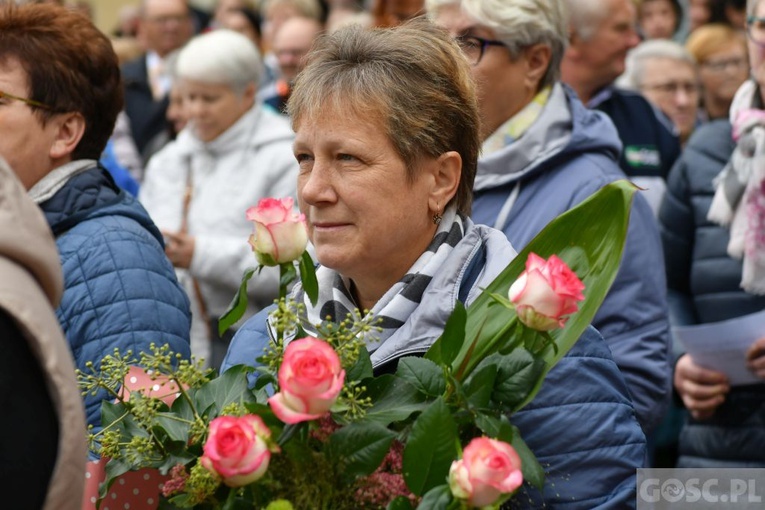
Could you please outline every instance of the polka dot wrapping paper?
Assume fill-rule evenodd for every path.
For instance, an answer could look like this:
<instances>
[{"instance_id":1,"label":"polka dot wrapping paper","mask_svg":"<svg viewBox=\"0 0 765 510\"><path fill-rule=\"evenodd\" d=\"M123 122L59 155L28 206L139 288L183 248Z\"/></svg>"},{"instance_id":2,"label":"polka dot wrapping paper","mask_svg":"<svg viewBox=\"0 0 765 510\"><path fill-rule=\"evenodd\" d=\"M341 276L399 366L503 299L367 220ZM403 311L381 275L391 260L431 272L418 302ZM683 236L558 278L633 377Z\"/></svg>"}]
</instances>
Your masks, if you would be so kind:
<instances>
[{"instance_id":1,"label":"polka dot wrapping paper","mask_svg":"<svg viewBox=\"0 0 765 510\"><path fill-rule=\"evenodd\" d=\"M114 482L102 503L99 510L154 510L158 507L161 486L167 478L154 469L145 469L140 471L129 472L120 477ZM82 510L95 510L99 492L99 484L105 480L105 461L92 461L87 463L85 491L83 499Z\"/></svg>"}]
</instances>

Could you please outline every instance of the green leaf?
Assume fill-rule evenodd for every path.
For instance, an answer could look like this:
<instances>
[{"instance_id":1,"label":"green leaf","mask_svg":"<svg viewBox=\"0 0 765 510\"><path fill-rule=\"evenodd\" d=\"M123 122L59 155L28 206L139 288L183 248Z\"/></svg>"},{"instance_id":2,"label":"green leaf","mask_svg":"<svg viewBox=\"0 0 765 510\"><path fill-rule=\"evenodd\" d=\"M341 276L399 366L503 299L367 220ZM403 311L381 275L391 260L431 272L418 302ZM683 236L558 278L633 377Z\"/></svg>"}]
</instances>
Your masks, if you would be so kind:
<instances>
[{"instance_id":1,"label":"green leaf","mask_svg":"<svg viewBox=\"0 0 765 510\"><path fill-rule=\"evenodd\" d=\"M208 409L212 409L212 415L217 416L223 408L232 403L255 403L255 397L249 389L246 374L253 369L243 365L239 365L230 368L218 377L205 384L194 392L192 397L196 408L201 412Z\"/></svg>"},{"instance_id":2,"label":"green leaf","mask_svg":"<svg viewBox=\"0 0 765 510\"><path fill-rule=\"evenodd\" d=\"M497 354L490 355L477 366L475 370L479 370L485 365L493 365L497 367L497 376L494 383L491 399L503 412L512 413L517 411L519 406L543 377L545 372L545 364L543 360L535 358L525 349L518 347L511 352L503 355Z\"/></svg>"},{"instance_id":3,"label":"green leaf","mask_svg":"<svg viewBox=\"0 0 765 510\"><path fill-rule=\"evenodd\" d=\"M162 428L170 441L176 441L185 444L187 443L189 438L190 424L186 422L176 419L179 417L173 412L158 412L155 419L158 426Z\"/></svg>"},{"instance_id":4,"label":"green leaf","mask_svg":"<svg viewBox=\"0 0 765 510\"><path fill-rule=\"evenodd\" d=\"M386 508L386 510L415 510L411 503L409 499L403 496L398 496L390 502Z\"/></svg>"},{"instance_id":5,"label":"green leaf","mask_svg":"<svg viewBox=\"0 0 765 510\"><path fill-rule=\"evenodd\" d=\"M371 379L367 379L362 382L366 389L362 396L371 398L373 405L366 411L365 419L377 422L386 426L391 423L404 420L414 413L425 409L429 404L425 396L416 388L405 380L389 374Z\"/></svg>"},{"instance_id":6,"label":"green leaf","mask_svg":"<svg viewBox=\"0 0 765 510\"><path fill-rule=\"evenodd\" d=\"M458 433L456 424L449 409L443 399L439 398L423 411L413 425L404 449L403 462L403 473L406 484L415 495L422 495L434 487L443 484L446 480L451 462L458 457Z\"/></svg>"},{"instance_id":7,"label":"green leaf","mask_svg":"<svg viewBox=\"0 0 765 510\"><path fill-rule=\"evenodd\" d=\"M497 366L493 364L488 364L474 371L464 384L464 394L472 408L483 409L488 408L498 372Z\"/></svg>"},{"instance_id":8,"label":"green leaf","mask_svg":"<svg viewBox=\"0 0 765 510\"><path fill-rule=\"evenodd\" d=\"M491 438L495 438L499 437L502 427L502 422L500 418L489 414L481 413L477 413L475 417L475 424L483 433L485 435Z\"/></svg>"},{"instance_id":9,"label":"green leaf","mask_svg":"<svg viewBox=\"0 0 765 510\"><path fill-rule=\"evenodd\" d=\"M341 466L341 470L348 478L347 483L351 482L356 478L370 475L379 467L389 450L396 433L377 423L365 421L350 424L338 430L330 437L329 446L331 454Z\"/></svg>"},{"instance_id":10,"label":"green leaf","mask_svg":"<svg viewBox=\"0 0 765 510\"><path fill-rule=\"evenodd\" d=\"M511 425L512 429L512 440L510 443L518 454L521 460L521 469L524 480L529 482L534 487L541 491L543 487L545 478L545 472L534 454L521 437L520 431L515 426Z\"/></svg>"},{"instance_id":11,"label":"green leaf","mask_svg":"<svg viewBox=\"0 0 765 510\"><path fill-rule=\"evenodd\" d=\"M443 394L446 388L446 384L442 368L433 362L419 357L406 357L399 360L396 376L405 380L421 392L431 397L437 397Z\"/></svg>"},{"instance_id":12,"label":"green leaf","mask_svg":"<svg viewBox=\"0 0 765 510\"><path fill-rule=\"evenodd\" d=\"M557 345L557 352L550 346L544 348L539 356L545 363L544 375L567 353L591 322L607 293L619 268L627 232L630 209L636 187L625 179L606 185L586 200L553 220L533 239L467 309L466 338L471 338L480 331L480 338L466 365L465 376L474 370L481 360L513 343L517 336L513 334L513 321L508 320L515 314L510 310L498 312L491 294L506 295L511 285L524 270L528 254L533 252L544 258L555 254L568 264L585 285L585 300L580 303L580 310L569 319L565 327L551 332L551 336ZM469 345L464 345L451 364L456 370L468 356ZM518 407L522 407L532 399L541 386L541 379ZM430 352L427 357L432 360Z\"/></svg>"},{"instance_id":13,"label":"green leaf","mask_svg":"<svg viewBox=\"0 0 765 510\"><path fill-rule=\"evenodd\" d=\"M304 251L300 260L300 276L303 290L308 296L312 305L316 305L318 298L318 284L315 271L315 265L308 252Z\"/></svg>"},{"instance_id":14,"label":"green leaf","mask_svg":"<svg viewBox=\"0 0 765 510\"><path fill-rule=\"evenodd\" d=\"M262 265L257 268L249 268L244 272L240 286L238 291L228 308L218 320L218 333L221 335L240 320L246 311L248 299L247 296L247 286L248 282L252 277L256 271L260 271Z\"/></svg>"},{"instance_id":15,"label":"green leaf","mask_svg":"<svg viewBox=\"0 0 765 510\"><path fill-rule=\"evenodd\" d=\"M355 365L346 371L346 381L361 381L361 380L373 377L373 368L368 350L362 347L359 351L359 356Z\"/></svg>"},{"instance_id":16,"label":"green leaf","mask_svg":"<svg viewBox=\"0 0 765 510\"><path fill-rule=\"evenodd\" d=\"M426 493L417 508L419 510L443 510L449 507L450 503L454 501L448 484L444 484L432 488Z\"/></svg>"},{"instance_id":17,"label":"green leaf","mask_svg":"<svg viewBox=\"0 0 765 510\"><path fill-rule=\"evenodd\" d=\"M452 312L445 325L443 334L429 350L425 357L440 365L451 365L457 355L463 347L465 340L466 310L464 306L460 301L456 301L454 311Z\"/></svg>"},{"instance_id":18,"label":"green leaf","mask_svg":"<svg viewBox=\"0 0 765 510\"><path fill-rule=\"evenodd\" d=\"M279 285L285 288L291 284L297 277L297 271L295 266L293 262L287 262L279 265L280 269L280 280Z\"/></svg>"}]
</instances>

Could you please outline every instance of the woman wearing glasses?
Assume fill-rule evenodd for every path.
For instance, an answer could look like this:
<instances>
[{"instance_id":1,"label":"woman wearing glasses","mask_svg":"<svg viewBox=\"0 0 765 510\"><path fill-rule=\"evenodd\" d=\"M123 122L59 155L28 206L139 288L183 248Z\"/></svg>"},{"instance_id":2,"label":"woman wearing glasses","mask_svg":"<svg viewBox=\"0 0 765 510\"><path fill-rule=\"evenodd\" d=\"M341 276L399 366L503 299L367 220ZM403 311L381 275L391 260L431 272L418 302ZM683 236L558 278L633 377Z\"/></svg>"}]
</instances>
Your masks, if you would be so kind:
<instances>
[{"instance_id":1,"label":"woman wearing glasses","mask_svg":"<svg viewBox=\"0 0 765 510\"><path fill-rule=\"evenodd\" d=\"M503 231L517 249L521 249L554 218L585 199L610 182L624 178L618 160L622 145L614 125L604 114L587 109L569 88L560 82L560 67L569 33L562 2L551 0L506 0L502 2L483 2L479 0L428 0L427 13L438 23L446 27L461 45L478 86L479 108L482 119L482 150L474 186L473 220ZM614 284L593 322L607 342L631 392L638 419L646 432L659 422L669 401L668 327L663 293L655 291L665 286L660 242L653 212L643 196L636 196L622 266ZM650 158L657 155L636 153L633 158Z\"/></svg>"},{"instance_id":2,"label":"woman wearing glasses","mask_svg":"<svg viewBox=\"0 0 765 510\"><path fill-rule=\"evenodd\" d=\"M699 76L701 87L701 99L702 117L706 120L727 118L731 103L736 91L747 78L749 69L747 53L746 37L742 32L726 24L715 23L701 26L691 33L685 44L686 48L695 59L699 67Z\"/></svg>"},{"instance_id":3,"label":"woman wearing glasses","mask_svg":"<svg viewBox=\"0 0 765 510\"><path fill-rule=\"evenodd\" d=\"M763 239L765 211L765 54L765 0L749 0L747 7L748 42L752 77L739 88L731 106L729 119L709 123L698 130L669 176L667 194L660 213L673 321L678 324L704 324L739 318L765 309L765 243ZM737 376L748 373L755 384L731 385L726 374L700 366L687 354L680 357L675 368L674 385L690 415L681 432L678 467L765 467L765 385L765 330L742 355ZM719 341L723 348L728 339L721 337Z\"/></svg>"}]
</instances>

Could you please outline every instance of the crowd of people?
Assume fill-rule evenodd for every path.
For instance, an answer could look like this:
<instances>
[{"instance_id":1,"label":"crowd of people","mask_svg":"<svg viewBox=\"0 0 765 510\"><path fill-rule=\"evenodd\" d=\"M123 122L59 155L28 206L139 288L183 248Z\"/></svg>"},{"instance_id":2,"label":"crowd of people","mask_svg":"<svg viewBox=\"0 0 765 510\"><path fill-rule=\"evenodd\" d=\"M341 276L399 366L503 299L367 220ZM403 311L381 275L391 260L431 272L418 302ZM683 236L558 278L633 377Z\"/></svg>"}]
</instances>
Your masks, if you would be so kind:
<instances>
[{"instance_id":1,"label":"crowd of people","mask_svg":"<svg viewBox=\"0 0 765 510\"><path fill-rule=\"evenodd\" d=\"M110 34L95 27L83 2L0 0L0 326L10 354L0 369L4 382L20 381L9 409L39 415L35 428L3 424L14 445L1 445L0 478L19 498L15 508L79 508L78 473L84 473L86 424L99 429L102 394L76 396L74 373L118 349L138 353L162 343L185 359L195 355L216 370L254 361L272 336L266 318L277 295L278 269L266 267L250 281L247 321L220 335L217 322L239 288L243 270L254 265L245 210L265 197L293 197L306 218L321 291L318 304L293 291L313 319L343 320L343 310L358 308L390 320L370 352L376 372L388 371L403 354L423 353L438 337L457 299L467 303L549 222L611 182L627 178L642 188L633 202L623 258L614 283L585 335L550 373L532 405L511 417L546 469L548 482L542 492L526 486L511 508L632 508L635 504L637 467L765 467L765 388L764 384L730 385L729 376L696 362L674 335L671 328L737 320L765 308L765 0L218 0L209 13L183 0L142 0L120 12L120 24ZM741 357L741 369L765 380L765 331ZM36 438L31 449L18 447L22 435ZM36 488L37 499L24 499L24 487ZM327 222L350 225L341 236Z\"/></svg>"}]
</instances>

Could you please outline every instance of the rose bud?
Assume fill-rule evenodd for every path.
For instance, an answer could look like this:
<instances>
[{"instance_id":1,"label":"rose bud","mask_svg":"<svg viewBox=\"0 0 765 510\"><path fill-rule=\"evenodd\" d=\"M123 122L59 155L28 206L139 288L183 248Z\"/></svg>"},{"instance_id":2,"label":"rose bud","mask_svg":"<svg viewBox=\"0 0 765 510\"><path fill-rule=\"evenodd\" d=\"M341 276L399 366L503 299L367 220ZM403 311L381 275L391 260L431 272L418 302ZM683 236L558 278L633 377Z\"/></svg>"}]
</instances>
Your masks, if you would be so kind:
<instances>
[{"instance_id":1,"label":"rose bud","mask_svg":"<svg viewBox=\"0 0 765 510\"><path fill-rule=\"evenodd\" d=\"M269 447L271 433L259 416L253 415L246 415L241 417L223 416L213 419L209 426L209 435L203 447L204 453L200 460L202 466L212 473L219 475L224 484L230 487L239 487L247 485L261 478L265 473L268 467L272 451L279 451L277 446Z\"/></svg>"},{"instance_id":2,"label":"rose bud","mask_svg":"<svg viewBox=\"0 0 765 510\"><path fill-rule=\"evenodd\" d=\"M257 206L249 208L246 213L247 220L254 222L254 234L250 236L249 241L259 263L268 266L274 266L299 259L306 248L308 238L304 215L293 211L293 199L289 197L280 199L268 198L260 200Z\"/></svg>"},{"instance_id":3,"label":"rose bud","mask_svg":"<svg viewBox=\"0 0 765 510\"><path fill-rule=\"evenodd\" d=\"M320 418L328 412L336 401L344 384L345 374L337 354L329 344L323 340L307 337L289 343L285 350L283 360L278 372L279 393L272 396L268 401L274 414L285 423L292 424Z\"/></svg>"},{"instance_id":4,"label":"rose bud","mask_svg":"<svg viewBox=\"0 0 765 510\"><path fill-rule=\"evenodd\" d=\"M462 459L452 462L449 474L449 485L453 495L459 499L466 500L469 505L475 507L481 507L492 505L503 494L509 494L516 490L523 482L520 459L513 447L504 442L484 437L479 437L472 440L464 450Z\"/></svg>"},{"instance_id":5,"label":"rose bud","mask_svg":"<svg viewBox=\"0 0 765 510\"><path fill-rule=\"evenodd\" d=\"M519 320L528 327L541 331L547 331L564 326L569 314L575 313L578 309L577 302L584 299L582 292L584 285L574 272L559 258L553 254L547 261L531 252L526 262L526 269L512 285L509 290L509 299L514 303Z\"/></svg>"}]
</instances>

